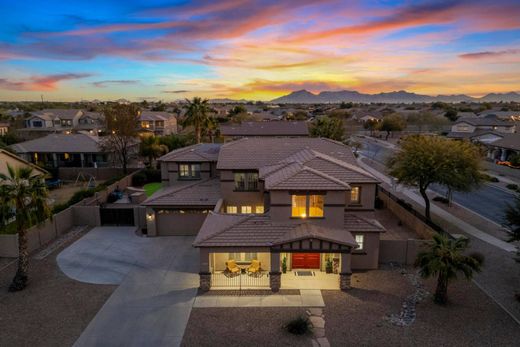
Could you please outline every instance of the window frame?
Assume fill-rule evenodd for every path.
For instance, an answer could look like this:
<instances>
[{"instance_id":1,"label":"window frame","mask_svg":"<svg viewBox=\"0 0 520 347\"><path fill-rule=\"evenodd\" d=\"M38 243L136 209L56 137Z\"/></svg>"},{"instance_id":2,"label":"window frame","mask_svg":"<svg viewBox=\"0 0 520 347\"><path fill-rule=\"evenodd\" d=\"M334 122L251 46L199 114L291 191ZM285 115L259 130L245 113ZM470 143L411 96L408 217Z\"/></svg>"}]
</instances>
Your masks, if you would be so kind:
<instances>
[{"instance_id":1,"label":"window frame","mask_svg":"<svg viewBox=\"0 0 520 347\"><path fill-rule=\"evenodd\" d=\"M362 205L361 200L361 196L362 190L361 186L356 186L352 185L351 188L349 199L349 205L353 206L357 206ZM357 188L358 192L357 194L358 196L357 200L352 200L352 193L354 190L354 188Z\"/></svg>"},{"instance_id":2,"label":"window frame","mask_svg":"<svg viewBox=\"0 0 520 347\"><path fill-rule=\"evenodd\" d=\"M291 218L298 219L325 219L325 193L309 192L305 193L293 192L295 193L290 193L291 197ZM321 197L322 201L322 216L310 216L311 198L312 196L316 196ZM305 197L305 217L300 213L297 215L294 214L294 198L298 196L299 197ZM301 207L298 208L301 209Z\"/></svg>"},{"instance_id":3,"label":"window frame","mask_svg":"<svg viewBox=\"0 0 520 347\"><path fill-rule=\"evenodd\" d=\"M238 206L234 205L227 205L226 208L226 214L238 214ZM234 209L234 212L230 212L230 210L231 210Z\"/></svg>"},{"instance_id":4,"label":"window frame","mask_svg":"<svg viewBox=\"0 0 520 347\"><path fill-rule=\"evenodd\" d=\"M181 180L200 180L201 178L201 164L199 163L182 162L178 163L178 179ZM183 166L187 166L187 170L182 169ZM198 171L196 168L198 165ZM183 174L187 172L187 175Z\"/></svg>"},{"instance_id":5,"label":"window frame","mask_svg":"<svg viewBox=\"0 0 520 347\"><path fill-rule=\"evenodd\" d=\"M259 191L259 179L257 171L233 171L234 191L237 192L252 192ZM243 175L243 180L238 181L236 176Z\"/></svg>"},{"instance_id":6,"label":"window frame","mask_svg":"<svg viewBox=\"0 0 520 347\"><path fill-rule=\"evenodd\" d=\"M357 248L353 251L358 252L365 252L365 235L363 234L356 234L355 233L354 238L356 242L360 247ZM358 238L362 238L361 239L359 242Z\"/></svg>"},{"instance_id":7,"label":"window frame","mask_svg":"<svg viewBox=\"0 0 520 347\"><path fill-rule=\"evenodd\" d=\"M253 209L251 205L241 205L240 208L240 214L252 214ZM244 209L249 210L249 212L244 212Z\"/></svg>"}]
</instances>

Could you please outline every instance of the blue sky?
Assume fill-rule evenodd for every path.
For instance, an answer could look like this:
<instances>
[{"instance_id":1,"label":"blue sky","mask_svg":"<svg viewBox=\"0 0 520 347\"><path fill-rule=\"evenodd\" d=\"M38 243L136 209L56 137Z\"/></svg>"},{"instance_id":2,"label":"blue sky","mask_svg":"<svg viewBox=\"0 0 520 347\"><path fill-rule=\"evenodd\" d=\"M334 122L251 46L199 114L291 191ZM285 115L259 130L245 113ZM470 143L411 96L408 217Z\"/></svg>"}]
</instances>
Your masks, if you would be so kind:
<instances>
[{"instance_id":1,"label":"blue sky","mask_svg":"<svg viewBox=\"0 0 520 347\"><path fill-rule=\"evenodd\" d=\"M307 89L313 91L346 89L374 93L405 89L409 91L431 95L465 93L472 95L520 90L520 3L516 1L344 1L335 0L265 1L236 0L208 1L12 1L0 0L0 100L38 100L42 94L47 100L115 99L119 98L169 100L194 96L243 98L268 100L297 89Z\"/></svg>"}]
</instances>

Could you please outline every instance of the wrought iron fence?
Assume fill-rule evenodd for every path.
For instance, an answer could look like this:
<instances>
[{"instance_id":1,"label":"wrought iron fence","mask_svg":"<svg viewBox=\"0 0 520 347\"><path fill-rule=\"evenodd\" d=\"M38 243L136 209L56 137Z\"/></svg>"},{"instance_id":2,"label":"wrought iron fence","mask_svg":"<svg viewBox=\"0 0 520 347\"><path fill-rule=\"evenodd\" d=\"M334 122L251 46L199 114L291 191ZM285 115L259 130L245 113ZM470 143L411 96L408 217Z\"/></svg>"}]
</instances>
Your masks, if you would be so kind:
<instances>
[{"instance_id":1,"label":"wrought iron fence","mask_svg":"<svg viewBox=\"0 0 520 347\"><path fill-rule=\"evenodd\" d=\"M222 287L243 289L256 288L267 288L270 286L269 279L269 275L267 271L260 271L260 272L252 274L242 272L234 274L223 272L217 272L212 274L211 281L211 287Z\"/></svg>"}]
</instances>

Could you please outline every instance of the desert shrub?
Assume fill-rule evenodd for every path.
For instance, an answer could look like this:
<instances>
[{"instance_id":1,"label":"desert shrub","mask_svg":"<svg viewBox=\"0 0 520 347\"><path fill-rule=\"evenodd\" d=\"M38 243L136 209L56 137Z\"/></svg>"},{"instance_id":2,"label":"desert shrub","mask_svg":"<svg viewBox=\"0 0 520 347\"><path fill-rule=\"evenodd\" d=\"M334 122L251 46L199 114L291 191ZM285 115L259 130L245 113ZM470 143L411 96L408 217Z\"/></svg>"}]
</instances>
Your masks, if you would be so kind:
<instances>
[{"instance_id":1,"label":"desert shrub","mask_svg":"<svg viewBox=\"0 0 520 347\"><path fill-rule=\"evenodd\" d=\"M147 168L148 169L143 170L143 171L146 176L147 183L154 182L161 182L161 174L160 170Z\"/></svg>"},{"instance_id":2,"label":"desert shrub","mask_svg":"<svg viewBox=\"0 0 520 347\"><path fill-rule=\"evenodd\" d=\"M73 196L69 199L68 204L70 206L75 204L81 201L86 198L91 197L93 196L95 192L94 189L82 189L84 190L80 190L73 194Z\"/></svg>"},{"instance_id":3,"label":"desert shrub","mask_svg":"<svg viewBox=\"0 0 520 347\"><path fill-rule=\"evenodd\" d=\"M491 176L487 174L482 173L481 176L482 180L484 180L490 182L499 182L498 178L497 178L493 176Z\"/></svg>"},{"instance_id":4,"label":"desert shrub","mask_svg":"<svg viewBox=\"0 0 520 347\"><path fill-rule=\"evenodd\" d=\"M132 176L132 185L135 186L141 186L145 184L147 179L147 177L145 173L143 172L138 172Z\"/></svg>"},{"instance_id":5,"label":"desert shrub","mask_svg":"<svg viewBox=\"0 0 520 347\"><path fill-rule=\"evenodd\" d=\"M301 316L297 318L290 321L285 327L288 332L292 334L299 335L303 335L310 332L311 330L310 322L309 322L308 318Z\"/></svg>"},{"instance_id":6,"label":"desert shrub","mask_svg":"<svg viewBox=\"0 0 520 347\"><path fill-rule=\"evenodd\" d=\"M449 203L449 200L446 198L441 196L437 196L433 198L433 201L435 201L447 204Z\"/></svg>"},{"instance_id":7,"label":"desert shrub","mask_svg":"<svg viewBox=\"0 0 520 347\"><path fill-rule=\"evenodd\" d=\"M66 203L58 204L54 205L52 209L52 214L56 214L68 208L70 206L67 201Z\"/></svg>"},{"instance_id":8,"label":"desert shrub","mask_svg":"<svg viewBox=\"0 0 520 347\"><path fill-rule=\"evenodd\" d=\"M471 255L470 256L477 260L481 265L484 263L485 257L482 253L478 252L473 252L469 254Z\"/></svg>"},{"instance_id":9,"label":"desert shrub","mask_svg":"<svg viewBox=\"0 0 520 347\"><path fill-rule=\"evenodd\" d=\"M518 186L517 184L507 184L506 187L507 188L511 190L513 190L517 191L519 187Z\"/></svg>"}]
</instances>

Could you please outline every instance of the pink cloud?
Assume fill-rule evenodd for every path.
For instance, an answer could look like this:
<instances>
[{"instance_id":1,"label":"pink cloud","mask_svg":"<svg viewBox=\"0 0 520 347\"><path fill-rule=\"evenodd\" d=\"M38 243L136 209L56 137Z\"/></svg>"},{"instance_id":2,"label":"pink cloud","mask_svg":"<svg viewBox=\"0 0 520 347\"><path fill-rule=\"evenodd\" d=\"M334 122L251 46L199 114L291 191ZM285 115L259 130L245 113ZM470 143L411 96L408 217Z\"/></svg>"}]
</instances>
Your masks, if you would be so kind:
<instances>
[{"instance_id":1,"label":"pink cloud","mask_svg":"<svg viewBox=\"0 0 520 347\"><path fill-rule=\"evenodd\" d=\"M85 78L91 76L91 74L64 73L66 74L56 74L45 76L33 76L26 80L19 81L15 81L7 79L0 79L0 89L20 91L49 91L56 90L59 82L63 81L70 80Z\"/></svg>"},{"instance_id":2,"label":"pink cloud","mask_svg":"<svg viewBox=\"0 0 520 347\"><path fill-rule=\"evenodd\" d=\"M520 54L520 49L508 49L510 50L494 51L486 51L469 53L461 54L459 56L460 58L465 59L476 60L494 58L498 58L506 56L516 55Z\"/></svg>"}]
</instances>

